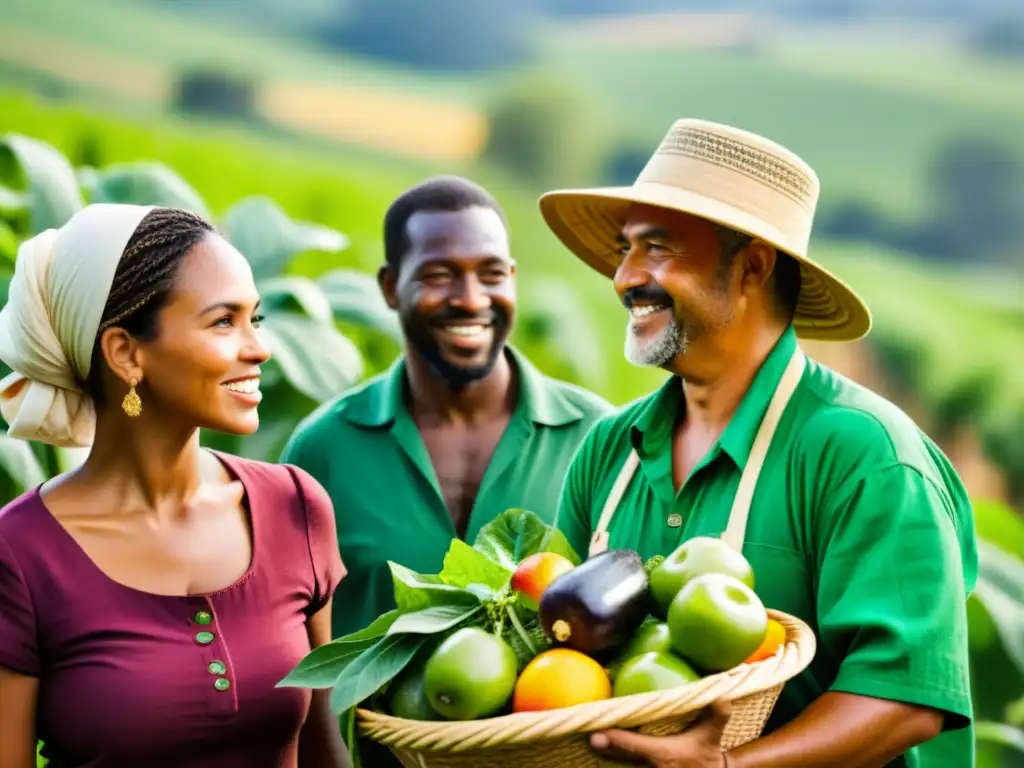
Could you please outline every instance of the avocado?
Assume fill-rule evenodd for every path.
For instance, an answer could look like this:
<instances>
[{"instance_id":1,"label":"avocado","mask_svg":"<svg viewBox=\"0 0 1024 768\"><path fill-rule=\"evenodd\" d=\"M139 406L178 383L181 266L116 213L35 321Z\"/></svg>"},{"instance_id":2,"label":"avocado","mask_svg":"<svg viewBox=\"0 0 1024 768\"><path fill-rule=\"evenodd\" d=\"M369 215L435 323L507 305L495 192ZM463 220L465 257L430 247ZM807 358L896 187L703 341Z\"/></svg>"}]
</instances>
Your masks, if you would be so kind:
<instances>
[{"instance_id":1,"label":"avocado","mask_svg":"<svg viewBox=\"0 0 1024 768\"><path fill-rule=\"evenodd\" d=\"M544 592L539 605L539 616L543 630L556 644L572 648L588 655L600 654L616 649L628 641L647 616L650 608L649 582L642 558L634 551L623 549L611 549L595 555L559 577Z\"/></svg>"}]
</instances>

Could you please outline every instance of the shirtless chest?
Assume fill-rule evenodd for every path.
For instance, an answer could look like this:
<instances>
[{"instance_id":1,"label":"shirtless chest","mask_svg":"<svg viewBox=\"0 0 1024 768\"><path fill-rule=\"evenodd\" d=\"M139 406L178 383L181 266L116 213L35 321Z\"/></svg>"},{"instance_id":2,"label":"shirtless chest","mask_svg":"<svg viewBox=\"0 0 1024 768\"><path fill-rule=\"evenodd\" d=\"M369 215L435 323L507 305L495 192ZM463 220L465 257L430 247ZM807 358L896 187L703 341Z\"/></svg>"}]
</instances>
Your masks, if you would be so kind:
<instances>
[{"instance_id":1,"label":"shirtless chest","mask_svg":"<svg viewBox=\"0 0 1024 768\"><path fill-rule=\"evenodd\" d=\"M434 468L442 496L459 538L464 538L472 511L484 477L499 442L507 421L477 430L459 427L447 427L424 431L423 439Z\"/></svg>"}]
</instances>

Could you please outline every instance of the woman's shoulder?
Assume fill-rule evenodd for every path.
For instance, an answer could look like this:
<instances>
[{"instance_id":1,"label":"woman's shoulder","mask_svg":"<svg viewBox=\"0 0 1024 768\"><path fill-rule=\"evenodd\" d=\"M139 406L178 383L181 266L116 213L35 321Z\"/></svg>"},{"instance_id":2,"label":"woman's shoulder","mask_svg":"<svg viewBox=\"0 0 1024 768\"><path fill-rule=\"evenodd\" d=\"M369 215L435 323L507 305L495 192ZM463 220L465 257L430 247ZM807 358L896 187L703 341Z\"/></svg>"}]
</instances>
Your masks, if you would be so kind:
<instances>
[{"instance_id":1,"label":"woman's shoulder","mask_svg":"<svg viewBox=\"0 0 1024 768\"><path fill-rule=\"evenodd\" d=\"M250 493L257 493L264 499L270 496L275 496L281 501L288 499L295 502L292 506L302 511L303 517L318 518L314 520L303 520L307 525L314 524L326 515L333 519L333 506L325 490L313 476L300 467L285 463L275 463L218 453L230 470L237 474Z\"/></svg>"},{"instance_id":2,"label":"woman's shoulder","mask_svg":"<svg viewBox=\"0 0 1024 768\"><path fill-rule=\"evenodd\" d=\"M45 516L49 514L42 502L38 488L34 488L23 493L0 508L0 538L9 542L17 540L27 540L38 541L45 533L47 529L47 521Z\"/></svg>"}]
</instances>

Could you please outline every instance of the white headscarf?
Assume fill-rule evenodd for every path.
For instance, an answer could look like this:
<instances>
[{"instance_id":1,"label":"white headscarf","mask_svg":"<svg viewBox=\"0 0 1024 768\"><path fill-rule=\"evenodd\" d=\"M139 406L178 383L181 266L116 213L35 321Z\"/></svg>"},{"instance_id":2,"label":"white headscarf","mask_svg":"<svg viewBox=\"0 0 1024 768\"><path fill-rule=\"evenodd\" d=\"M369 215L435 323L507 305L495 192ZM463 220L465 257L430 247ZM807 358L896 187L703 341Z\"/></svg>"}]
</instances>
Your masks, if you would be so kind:
<instances>
[{"instance_id":1,"label":"white headscarf","mask_svg":"<svg viewBox=\"0 0 1024 768\"><path fill-rule=\"evenodd\" d=\"M19 249L6 305L0 311L0 359L15 372L0 380L0 411L8 423L11 436L67 447L85 447L92 444L95 427L94 404L78 383L88 378L96 336L117 266L129 239L152 207L120 204L92 204L77 213L60 228L47 230L24 242Z\"/></svg>"}]
</instances>

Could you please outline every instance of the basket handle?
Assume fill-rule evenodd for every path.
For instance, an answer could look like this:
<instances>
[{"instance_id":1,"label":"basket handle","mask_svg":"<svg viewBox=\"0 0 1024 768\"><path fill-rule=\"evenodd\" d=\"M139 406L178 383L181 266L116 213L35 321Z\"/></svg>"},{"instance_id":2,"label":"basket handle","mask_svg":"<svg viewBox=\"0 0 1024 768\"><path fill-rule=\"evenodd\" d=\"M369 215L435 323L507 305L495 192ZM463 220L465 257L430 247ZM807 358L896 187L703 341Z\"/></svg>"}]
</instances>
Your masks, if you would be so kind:
<instances>
[{"instance_id":1,"label":"basket handle","mask_svg":"<svg viewBox=\"0 0 1024 768\"><path fill-rule=\"evenodd\" d=\"M783 413L799 383L805 368L806 357L797 346L778 384L761 423L742 473L730 513L726 529L720 537L737 552L742 552L749 513L758 479L769 448ZM607 549L609 540L608 527L619 505L621 498L639 463L639 457L634 447L628 455L605 503L596 528L591 538L588 553L591 557Z\"/></svg>"}]
</instances>

